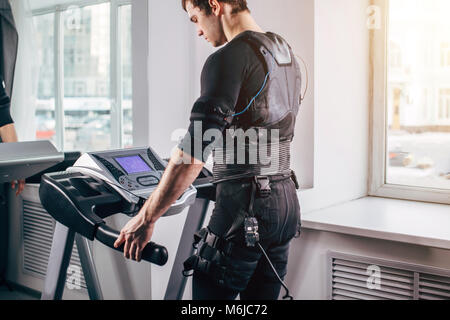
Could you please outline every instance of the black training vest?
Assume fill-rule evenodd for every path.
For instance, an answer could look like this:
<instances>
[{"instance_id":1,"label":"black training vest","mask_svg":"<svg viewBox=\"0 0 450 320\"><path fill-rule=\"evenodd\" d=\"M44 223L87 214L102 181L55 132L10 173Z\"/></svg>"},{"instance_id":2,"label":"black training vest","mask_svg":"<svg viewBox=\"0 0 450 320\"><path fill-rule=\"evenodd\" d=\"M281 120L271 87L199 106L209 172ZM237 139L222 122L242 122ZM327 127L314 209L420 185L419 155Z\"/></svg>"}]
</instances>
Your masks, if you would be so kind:
<instances>
[{"instance_id":1,"label":"black training vest","mask_svg":"<svg viewBox=\"0 0 450 320\"><path fill-rule=\"evenodd\" d=\"M264 33L248 32L242 37L265 62L265 69L269 75L265 86L259 95L252 103L247 111L234 117L229 128L225 134L224 148L216 148L213 153L214 157L214 179L216 183L231 180L257 176L282 175L290 175L290 146L294 136L296 120L301 102L301 73L300 68L291 48L283 38L273 33ZM271 138L274 131L278 134ZM232 140L234 147L229 147ZM244 137L251 137L250 141ZM247 105L252 101L248 100Z\"/></svg>"}]
</instances>

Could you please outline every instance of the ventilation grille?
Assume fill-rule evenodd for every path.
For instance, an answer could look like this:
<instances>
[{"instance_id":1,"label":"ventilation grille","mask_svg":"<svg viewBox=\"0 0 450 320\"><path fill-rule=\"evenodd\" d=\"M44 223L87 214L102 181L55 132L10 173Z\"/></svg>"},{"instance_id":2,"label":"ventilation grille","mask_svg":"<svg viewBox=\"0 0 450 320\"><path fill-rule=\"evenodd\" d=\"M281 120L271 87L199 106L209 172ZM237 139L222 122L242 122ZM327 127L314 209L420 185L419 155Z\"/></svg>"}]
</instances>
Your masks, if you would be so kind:
<instances>
[{"instance_id":1,"label":"ventilation grille","mask_svg":"<svg viewBox=\"0 0 450 320\"><path fill-rule=\"evenodd\" d=\"M329 253L330 269L329 298L333 300L440 300L446 300L450 299L450 271L431 267L413 265L392 261L347 255L339 253Z\"/></svg>"},{"instance_id":2,"label":"ventilation grille","mask_svg":"<svg viewBox=\"0 0 450 320\"><path fill-rule=\"evenodd\" d=\"M39 203L23 200L23 268L24 272L41 279L45 279L47 267L51 249L54 230L54 220ZM72 272L68 276L67 282L73 284L70 276L75 270L80 272L80 285L82 289L87 289L77 249L75 245L74 246L68 272Z\"/></svg>"},{"instance_id":3,"label":"ventilation grille","mask_svg":"<svg viewBox=\"0 0 450 320\"><path fill-rule=\"evenodd\" d=\"M450 300L450 277L445 277L427 274L421 274L419 282L419 300Z\"/></svg>"}]
</instances>

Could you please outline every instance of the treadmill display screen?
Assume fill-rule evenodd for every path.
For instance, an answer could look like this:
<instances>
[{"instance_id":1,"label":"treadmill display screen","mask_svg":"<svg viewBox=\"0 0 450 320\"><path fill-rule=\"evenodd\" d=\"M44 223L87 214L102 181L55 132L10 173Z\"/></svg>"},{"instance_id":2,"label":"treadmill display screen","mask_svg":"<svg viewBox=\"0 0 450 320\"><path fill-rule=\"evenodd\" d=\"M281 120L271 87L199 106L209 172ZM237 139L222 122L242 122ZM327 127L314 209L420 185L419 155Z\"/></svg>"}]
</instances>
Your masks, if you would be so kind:
<instances>
[{"instance_id":1,"label":"treadmill display screen","mask_svg":"<svg viewBox=\"0 0 450 320\"><path fill-rule=\"evenodd\" d=\"M153 171L152 170L144 160L138 155L134 156L124 157L115 158L115 159L120 166L128 173L126 174L133 174L147 172Z\"/></svg>"}]
</instances>

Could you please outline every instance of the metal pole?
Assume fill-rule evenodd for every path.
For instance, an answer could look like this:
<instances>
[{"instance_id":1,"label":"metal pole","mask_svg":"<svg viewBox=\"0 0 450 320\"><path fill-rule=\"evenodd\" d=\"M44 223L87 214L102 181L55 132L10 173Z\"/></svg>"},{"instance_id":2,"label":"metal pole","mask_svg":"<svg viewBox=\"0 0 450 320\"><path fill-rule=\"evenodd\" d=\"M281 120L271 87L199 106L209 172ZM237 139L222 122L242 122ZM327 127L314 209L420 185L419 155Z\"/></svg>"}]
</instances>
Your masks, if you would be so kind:
<instances>
[{"instance_id":1,"label":"metal pole","mask_svg":"<svg viewBox=\"0 0 450 320\"><path fill-rule=\"evenodd\" d=\"M182 273L184 269L183 263L191 256L194 254L194 249L192 245L194 240L193 235L203 227L210 201L205 199L201 199L197 198L194 204L189 209L185 224L179 244L175 261L172 270L164 300L182 300L187 280Z\"/></svg>"},{"instance_id":2,"label":"metal pole","mask_svg":"<svg viewBox=\"0 0 450 320\"><path fill-rule=\"evenodd\" d=\"M41 298L41 300L61 300L64 292L68 266L70 262L74 241L75 233L65 226L57 222L55 228L50 256L49 259L44 287Z\"/></svg>"},{"instance_id":3,"label":"metal pole","mask_svg":"<svg viewBox=\"0 0 450 320\"><path fill-rule=\"evenodd\" d=\"M77 246L79 256L90 299L91 300L104 300L97 272L95 266L91 249L89 245L89 240L81 235L77 234L75 238Z\"/></svg>"}]
</instances>

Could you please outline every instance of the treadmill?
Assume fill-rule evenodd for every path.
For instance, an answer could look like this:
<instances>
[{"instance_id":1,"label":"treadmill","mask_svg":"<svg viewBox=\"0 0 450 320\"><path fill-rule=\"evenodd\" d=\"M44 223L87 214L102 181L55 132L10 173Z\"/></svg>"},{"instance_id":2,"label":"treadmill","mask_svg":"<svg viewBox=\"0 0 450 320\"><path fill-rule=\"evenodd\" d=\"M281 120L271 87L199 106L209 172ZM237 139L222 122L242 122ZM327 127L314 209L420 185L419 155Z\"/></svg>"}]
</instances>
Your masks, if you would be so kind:
<instances>
[{"instance_id":1,"label":"treadmill","mask_svg":"<svg viewBox=\"0 0 450 320\"><path fill-rule=\"evenodd\" d=\"M105 219L116 214L124 214L131 217L138 213L148 198L157 187L167 166L167 160L163 160L150 147L122 150L87 153L80 157L73 166L62 172L47 173L42 176L39 192L41 203L50 215L56 220L56 224L43 292L41 300L61 300L64 292L68 268L74 242L77 246L90 300L102 300L103 296L89 241L97 240L113 250L123 251L123 246L115 250L114 243L120 233L106 224ZM165 294L165 300L182 300L187 279L183 275L183 262L193 254L194 249L192 245L194 233L202 228L210 202L215 200L215 188L212 182L212 174L205 168L194 184L190 186L162 217L178 215L189 207L188 213ZM142 260L161 266L167 263L169 254L164 246L151 242L143 249Z\"/></svg>"},{"instance_id":2,"label":"treadmill","mask_svg":"<svg viewBox=\"0 0 450 320\"><path fill-rule=\"evenodd\" d=\"M47 141L35 141L32 142L4 143L0 144L0 183L6 183L15 180L20 180L28 178L52 167L59 164L64 161L64 153L58 152L51 142Z\"/></svg>"}]
</instances>

